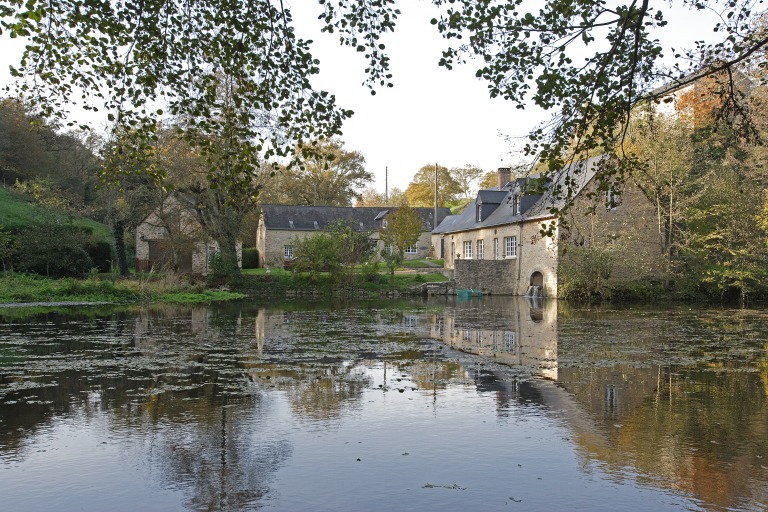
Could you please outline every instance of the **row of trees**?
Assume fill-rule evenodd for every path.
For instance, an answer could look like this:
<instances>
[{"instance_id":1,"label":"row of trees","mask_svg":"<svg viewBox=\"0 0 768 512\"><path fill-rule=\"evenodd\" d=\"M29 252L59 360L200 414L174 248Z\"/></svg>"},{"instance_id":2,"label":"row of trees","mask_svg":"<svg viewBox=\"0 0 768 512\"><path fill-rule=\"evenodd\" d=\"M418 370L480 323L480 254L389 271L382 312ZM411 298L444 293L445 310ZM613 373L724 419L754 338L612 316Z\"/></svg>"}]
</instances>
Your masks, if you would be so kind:
<instances>
[{"instance_id":1,"label":"row of trees","mask_svg":"<svg viewBox=\"0 0 768 512\"><path fill-rule=\"evenodd\" d=\"M164 0L95 4L85 0L0 2L0 34L29 39L21 60L11 71L18 80L19 91L29 97L37 111L63 120L71 103L90 110L103 108L115 123L113 136L123 151L141 154L154 142L159 121L168 115L183 121L176 125L181 137L195 145L206 161L208 186L227 189L235 197L266 159L285 158L297 161L291 150L311 140L327 139L340 134L343 121L353 113L337 105L335 97L310 85L320 63L311 55L310 42L296 36L291 8L273 0L235 0L223 4L206 0L191 6ZM615 5L589 0L547 0L530 12L517 0L501 0L480 5L474 0L458 0L445 7L443 0L434 0L436 17L430 21L448 43L438 62L447 69L470 62L478 64L477 76L487 82L490 95L510 100L525 109L529 102L553 113L552 121L533 130L524 151L542 161L545 174L557 174L568 160L584 152L613 154L626 136L632 109L644 100L660 97L659 83L690 81L688 63L702 76L747 67L764 70L767 41L763 12L753 0L681 0L667 3L633 0ZM320 0L318 21L323 31L337 34L340 42L360 52L366 60L364 84L372 90L394 85L383 35L394 30L400 13L396 1L365 3ZM691 49L665 48L652 31L668 26L675 3L693 11L717 11L711 41L691 41ZM723 88L721 98L728 111L745 111L733 88ZM599 179L623 181L624 166L602 169ZM737 121L740 132L751 130L750 115ZM162 169L148 169L150 176L163 178ZM674 56L672 68L662 60Z\"/></svg>"},{"instance_id":2,"label":"row of trees","mask_svg":"<svg viewBox=\"0 0 768 512\"><path fill-rule=\"evenodd\" d=\"M631 126L624 148L643 162L632 176L655 207L663 238L663 248L667 264L666 274L672 278L693 280L716 294L738 293L741 302L756 294L768 295L768 151L763 143L755 144L740 133L732 119L722 118L721 103L704 101L714 96L711 90L722 85L711 79L704 81L680 99L676 116L660 115L653 104L646 105L638 114ZM765 87L756 87L749 91L748 105L754 115L755 134L761 141L768 137L768 94Z\"/></svg>"},{"instance_id":3,"label":"row of trees","mask_svg":"<svg viewBox=\"0 0 768 512\"><path fill-rule=\"evenodd\" d=\"M486 172L477 166L469 164L459 167L448 168L438 164L426 164L416 171L410 183L404 191L398 188L394 188L385 195L371 188L364 190L355 203L359 206L407 205L413 207L431 207L435 205L435 194L437 190L437 206L442 207L449 207L456 211L460 209L474 199L475 192L479 189L496 188L498 183L496 170ZM523 169L519 167L518 172L523 173Z\"/></svg>"}]
</instances>

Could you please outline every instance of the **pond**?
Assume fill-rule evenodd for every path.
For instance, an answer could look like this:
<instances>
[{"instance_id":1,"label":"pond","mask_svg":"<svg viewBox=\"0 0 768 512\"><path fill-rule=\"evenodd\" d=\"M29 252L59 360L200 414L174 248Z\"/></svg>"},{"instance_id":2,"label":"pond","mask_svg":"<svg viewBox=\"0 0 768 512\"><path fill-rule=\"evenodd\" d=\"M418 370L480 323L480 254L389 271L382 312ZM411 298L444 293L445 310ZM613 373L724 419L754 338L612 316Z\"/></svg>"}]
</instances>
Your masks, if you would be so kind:
<instances>
[{"instance_id":1,"label":"pond","mask_svg":"<svg viewBox=\"0 0 768 512\"><path fill-rule=\"evenodd\" d=\"M221 306L65 309L54 311L0 309L0 509L12 511L183 511L246 510L309 511L623 510L766 511L768 502L768 310L680 309L575 309L554 301L492 297L464 299L439 297L421 301L263 304L244 302Z\"/></svg>"}]
</instances>

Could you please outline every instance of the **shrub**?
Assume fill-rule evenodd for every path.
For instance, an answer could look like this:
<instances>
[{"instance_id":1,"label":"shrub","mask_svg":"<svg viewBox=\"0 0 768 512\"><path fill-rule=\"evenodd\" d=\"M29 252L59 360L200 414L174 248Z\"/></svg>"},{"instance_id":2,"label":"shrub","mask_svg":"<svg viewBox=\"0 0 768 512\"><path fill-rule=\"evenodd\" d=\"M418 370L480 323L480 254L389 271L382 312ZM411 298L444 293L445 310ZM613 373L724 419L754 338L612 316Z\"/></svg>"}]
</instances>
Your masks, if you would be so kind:
<instances>
[{"instance_id":1,"label":"shrub","mask_svg":"<svg viewBox=\"0 0 768 512\"><path fill-rule=\"evenodd\" d=\"M379 269L380 263L372 258L362 264L360 268L360 272L363 279L367 282L377 283L380 281L381 277L379 273Z\"/></svg>"},{"instance_id":2,"label":"shrub","mask_svg":"<svg viewBox=\"0 0 768 512\"><path fill-rule=\"evenodd\" d=\"M562 298L579 302L591 302L611 299L611 289L609 282L613 264L613 256L607 249L594 246L571 246L563 255L558 269L559 295Z\"/></svg>"},{"instance_id":3,"label":"shrub","mask_svg":"<svg viewBox=\"0 0 768 512\"><path fill-rule=\"evenodd\" d=\"M259 264L259 254L258 250L254 247L250 247L242 249L242 269L251 269L258 268Z\"/></svg>"},{"instance_id":4,"label":"shrub","mask_svg":"<svg viewBox=\"0 0 768 512\"><path fill-rule=\"evenodd\" d=\"M112 253L112 245L105 241L100 241L86 245L86 249L89 256L93 263L94 267L98 269L99 272L104 273L109 273L111 270L113 256Z\"/></svg>"},{"instance_id":5,"label":"shrub","mask_svg":"<svg viewBox=\"0 0 768 512\"><path fill-rule=\"evenodd\" d=\"M84 235L78 229L68 225L62 225L51 223L39 223L28 226L20 231L19 236L20 247L16 257L16 267L20 270L53 277L85 276L94 265L89 255L83 247L83 241Z\"/></svg>"}]
</instances>

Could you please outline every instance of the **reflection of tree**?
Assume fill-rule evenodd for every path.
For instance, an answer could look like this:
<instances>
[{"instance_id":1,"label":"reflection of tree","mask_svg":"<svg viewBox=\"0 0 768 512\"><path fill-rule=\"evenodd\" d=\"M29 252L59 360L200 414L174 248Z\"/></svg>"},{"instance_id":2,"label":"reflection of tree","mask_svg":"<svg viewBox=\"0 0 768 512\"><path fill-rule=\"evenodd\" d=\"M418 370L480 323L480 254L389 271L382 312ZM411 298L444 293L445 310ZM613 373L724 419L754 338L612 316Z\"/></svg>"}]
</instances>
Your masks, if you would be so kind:
<instances>
[{"instance_id":1,"label":"reflection of tree","mask_svg":"<svg viewBox=\"0 0 768 512\"><path fill-rule=\"evenodd\" d=\"M342 361L325 361L325 362L309 365L272 364L258 365L251 369L254 380L266 387L270 386L285 392L295 414L301 419L314 420L324 420L338 418L358 401L369 384L369 379L353 365Z\"/></svg>"},{"instance_id":2,"label":"reflection of tree","mask_svg":"<svg viewBox=\"0 0 768 512\"><path fill-rule=\"evenodd\" d=\"M589 458L596 458L609 464L610 471L620 474L629 463L641 474L653 479L656 485L669 486L694 494L708 504L724 508L740 506L736 498L751 497L760 503L761 485L768 477L764 462L768 457L768 446L764 441L768 436L768 402L759 375L735 371L718 373L702 370L682 370L666 367L633 368L618 365L607 368L572 368L560 370L559 381L591 418L593 423L571 421L575 440Z\"/></svg>"},{"instance_id":3,"label":"reflection of tree","mask_svg":"<svg viewBox=\"0 0 768 512\"><path fill-rule=\"evenodd\" d=\"M170 428L160 427L152 439L152 463L156 464L167 485L172 487L184 482L190 482L186 506L193 510L206 511L244 510L254 508L258 501L268 493L270 476L291 454L290 443L280 438L263 436L256 439L248 433L262 432L267 428L265 419L269 417L269 410L261 400L243 399L232 405L214 406L210 403L193 406L185 412L185 421Z\"/></svg>"}]
</instances>

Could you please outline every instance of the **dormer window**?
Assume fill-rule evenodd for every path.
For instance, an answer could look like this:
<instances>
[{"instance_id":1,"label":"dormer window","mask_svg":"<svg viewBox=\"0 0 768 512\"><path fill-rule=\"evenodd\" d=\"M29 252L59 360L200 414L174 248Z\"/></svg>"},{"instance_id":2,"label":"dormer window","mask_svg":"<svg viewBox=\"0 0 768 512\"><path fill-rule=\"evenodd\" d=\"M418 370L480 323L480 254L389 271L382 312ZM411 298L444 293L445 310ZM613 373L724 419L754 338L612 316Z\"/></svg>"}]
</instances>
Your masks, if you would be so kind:
<instances>
[{"instance_id":1,"label":"dormer window","mask_svg":"<svg viewBox=\"0 0 768 512\"><path fill-rule=\"evenodd\" d=\"M476 222L481 222L482 220L482 204L477 204L476 207Z\"/></svg>"},{"instance_id":2,"label":"dormer window","mask_svg":"<svg viewBox=\"0 0 768 512\"><path fill-rule=\"evenodd\" d=\"M319 226L318 221L314 221L314 228L317 230L319 230Z\"/></svg>"},{"instance_id":3,"label":"dormer window","mask_svg":"<svg viewBox=\"0 0 768 512\"><path fill-rule=\"evenodd\" d=\"M291 229L294 229L295 225L294 227L294 222L293 220L289 220L289 225Z\"/></svg>"},{"instance_id":4,"label":"dormer window","mask_svg":"<svg viewBox=\"0 0 768 512\"><path fill-rule=\"evenodd\" d=\"M511 203L513 215L519 215L520 213L520 198L519 194L515 193L512 197L512 201Z\"/></svg>"}]
</instances>

